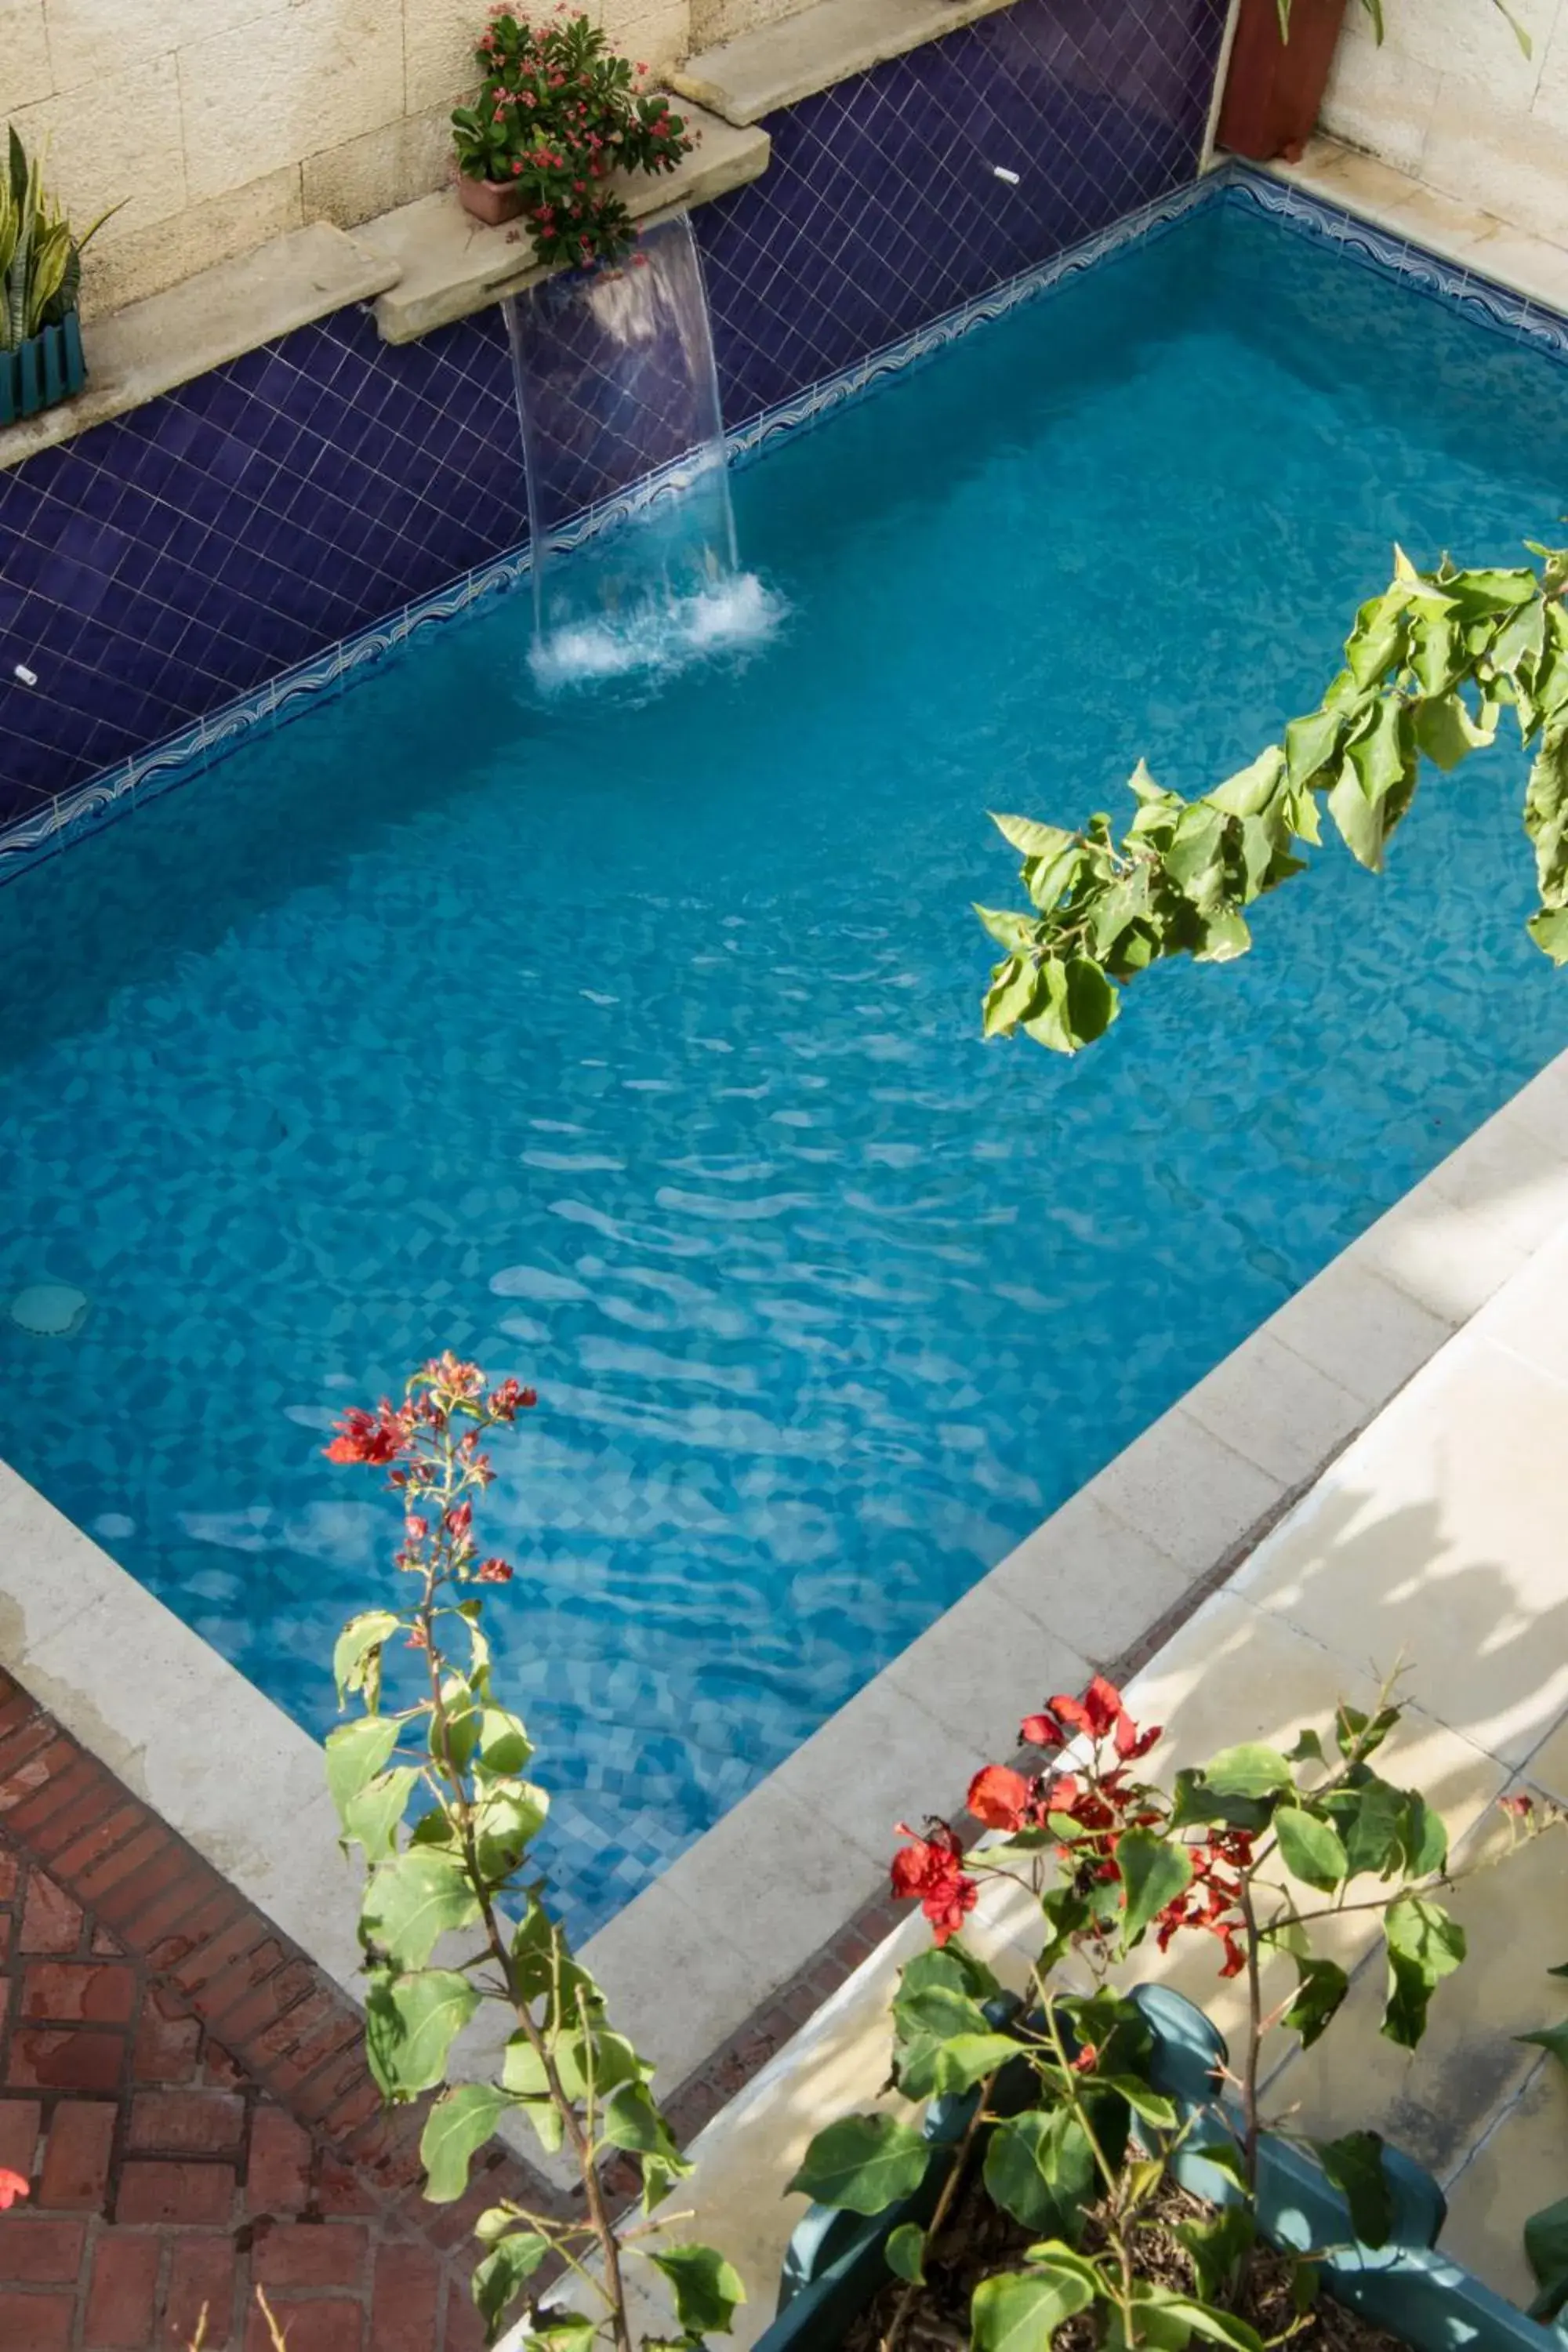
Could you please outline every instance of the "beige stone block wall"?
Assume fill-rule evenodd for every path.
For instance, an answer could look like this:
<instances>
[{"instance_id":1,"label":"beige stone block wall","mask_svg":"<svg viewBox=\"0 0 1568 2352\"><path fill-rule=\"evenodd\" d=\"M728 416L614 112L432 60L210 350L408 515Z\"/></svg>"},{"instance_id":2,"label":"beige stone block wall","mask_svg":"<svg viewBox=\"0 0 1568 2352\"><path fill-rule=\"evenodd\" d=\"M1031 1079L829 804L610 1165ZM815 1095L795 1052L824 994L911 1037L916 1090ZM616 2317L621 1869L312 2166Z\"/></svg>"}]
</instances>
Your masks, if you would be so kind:
<instances>
[{"instance_id":1,"label":"beige stone block wall","mask_svg":"<svg viewBox=\"0 0 1568 2352\"><path fill-rule=\"evenodd\" d=\"M440 186L450 173L449 110L474 87L473 46L490 12L489 0L0 0L0 117L48 150L50 178L80 226L114 203L122 206L93 243L87 262L84 303L90 316L151 294L315 218L349 227ZM689 0L582 0L619 49L659 71L691 47Z\"/></svg>"},{"instance_id":2,"label":"beige stone block wall","mask_svg":"<svg viewBox=\"0 0 1568 2352\"><path fill-rule=\"evenodd\" d=\"M1486 0L1385 0L1386 38L1378 47L1358 0L1352 1L1322 111L1323 128L1449 194L1568 246L1568 0L1509 0L1512 13L1530 37L1530 54L1523 55L1505 17Z\"/></svg>"}]
</instances>

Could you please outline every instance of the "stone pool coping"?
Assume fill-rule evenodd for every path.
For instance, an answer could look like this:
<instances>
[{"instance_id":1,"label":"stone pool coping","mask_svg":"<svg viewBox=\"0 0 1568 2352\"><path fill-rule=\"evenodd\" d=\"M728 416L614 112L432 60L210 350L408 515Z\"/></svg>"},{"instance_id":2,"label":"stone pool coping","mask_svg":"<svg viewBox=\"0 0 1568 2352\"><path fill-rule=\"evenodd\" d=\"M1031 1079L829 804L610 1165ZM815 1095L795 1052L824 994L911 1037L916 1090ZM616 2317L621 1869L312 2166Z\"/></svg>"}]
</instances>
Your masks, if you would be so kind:
<instances>
[{"instance_id":1,"label":"stone pool coping","mask_svg":"<svg viewBox=\"0 0 1568 2352\"><path fill-rule=\"evenodd\" d=\"M1009 1749L1019 1716L1095 1665L1130 1672L1225 1579L1362 1428L1568 1219L1568 1054L1563 1054L1033 1534L587 1943L584 1951L623 2027L655 2058L689 2131L702 2124L886 1933L886 1866L897 1820L956 1807L976 1765ZM355 1903L315 1741L14 1472L0 1470L0 1664L347 1991L356 1985Z\"/></svg>"}]
</instances>

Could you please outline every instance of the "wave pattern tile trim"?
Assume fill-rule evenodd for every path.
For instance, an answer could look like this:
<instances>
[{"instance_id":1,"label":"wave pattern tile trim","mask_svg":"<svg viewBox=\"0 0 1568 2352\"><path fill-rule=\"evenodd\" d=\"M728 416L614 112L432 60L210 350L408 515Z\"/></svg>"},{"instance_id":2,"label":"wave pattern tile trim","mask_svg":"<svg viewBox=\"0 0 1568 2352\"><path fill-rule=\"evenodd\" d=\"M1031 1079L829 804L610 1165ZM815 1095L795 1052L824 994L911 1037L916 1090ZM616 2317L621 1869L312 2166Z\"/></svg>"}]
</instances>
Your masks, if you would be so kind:
<instances>
[{"instance_id":1,"label":"wave pattern tile trim","mask_svg":"<svg viewBox=\"0 0 1568 2352\"><path fill-rule=\"evenodd\" d=\"M756 416L728 436L731 463L751 462L784 436L805 429L981 326L1176 223L1196 205L1218 200L1263 212L1294 232L1331 242L1351 259L1460 308L1487 329L1568 362L1568 318L1337 210L1317 197L1236 166L1158 201ZM400 649L424 629L455 618L529 578L531 559L514 507L510 544L497 555L184 729L59 795L44 795L0 834L0 882L212 765L255 727L279 724ZM683 467L679 463L590 508L551 541L562 548L575 545L683 487Z\"/></svg>"}]
</instances>

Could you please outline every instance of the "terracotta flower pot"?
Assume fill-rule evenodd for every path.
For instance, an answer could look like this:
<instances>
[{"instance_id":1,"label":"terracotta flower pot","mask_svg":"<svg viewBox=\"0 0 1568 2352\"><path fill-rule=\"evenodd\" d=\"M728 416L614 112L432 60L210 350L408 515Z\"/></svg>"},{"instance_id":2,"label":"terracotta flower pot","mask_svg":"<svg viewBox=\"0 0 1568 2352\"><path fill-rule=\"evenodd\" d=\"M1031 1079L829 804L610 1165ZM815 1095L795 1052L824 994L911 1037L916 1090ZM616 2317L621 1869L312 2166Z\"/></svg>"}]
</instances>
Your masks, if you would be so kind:
<instances>
[{"instance_id":1,"label":"terracotta flower pot","mask_svg":"<svg viewBox=\"0 0 1568 2352\"><path fill-rule=\"evenodd\" d=\"M524 189L515 183L479 180L466 174L459 174L457 184L461 203L471 215L487 225L498 226L516 218L522 208Z\"/></svg>"},{"instance_id":2,"label":"terracotta flower pot","mask_svg":"<svg viewBox=\"0 0 1568 2352\"><path fill-rule=\"evenodd\" d=\"M1289 40L1281 39L1276 0L1241 0L1217 132L1219 145L1252 161L1297 160L1316 124L1345 9L1347 0L1292 0Z\"/></svg>"}]
</instances>

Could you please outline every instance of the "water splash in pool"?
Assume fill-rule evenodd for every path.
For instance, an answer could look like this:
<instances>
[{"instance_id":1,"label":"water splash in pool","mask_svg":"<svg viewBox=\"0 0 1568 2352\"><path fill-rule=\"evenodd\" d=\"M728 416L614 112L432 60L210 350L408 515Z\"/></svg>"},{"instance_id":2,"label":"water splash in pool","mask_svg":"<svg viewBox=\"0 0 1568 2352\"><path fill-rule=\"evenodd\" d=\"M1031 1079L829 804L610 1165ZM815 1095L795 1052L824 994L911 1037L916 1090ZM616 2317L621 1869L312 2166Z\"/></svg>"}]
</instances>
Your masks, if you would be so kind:
<instances>
[{"instance_id":1,"label":"water splash in pool","mask_svg":"<svg viewBox=\"0 0 1568 2352\"><path fill-rule=\"evenodd\" d=\"M522 434L533 553L536 635L531 667L546 689L673 666L768 635L775 616L761 583L740 572L709 310L699 255L686 215L647 231L624 267L552 278L505 303ZM595 528L585 535L580 519L591 511Z\"/></svg>"}]
</instances>

